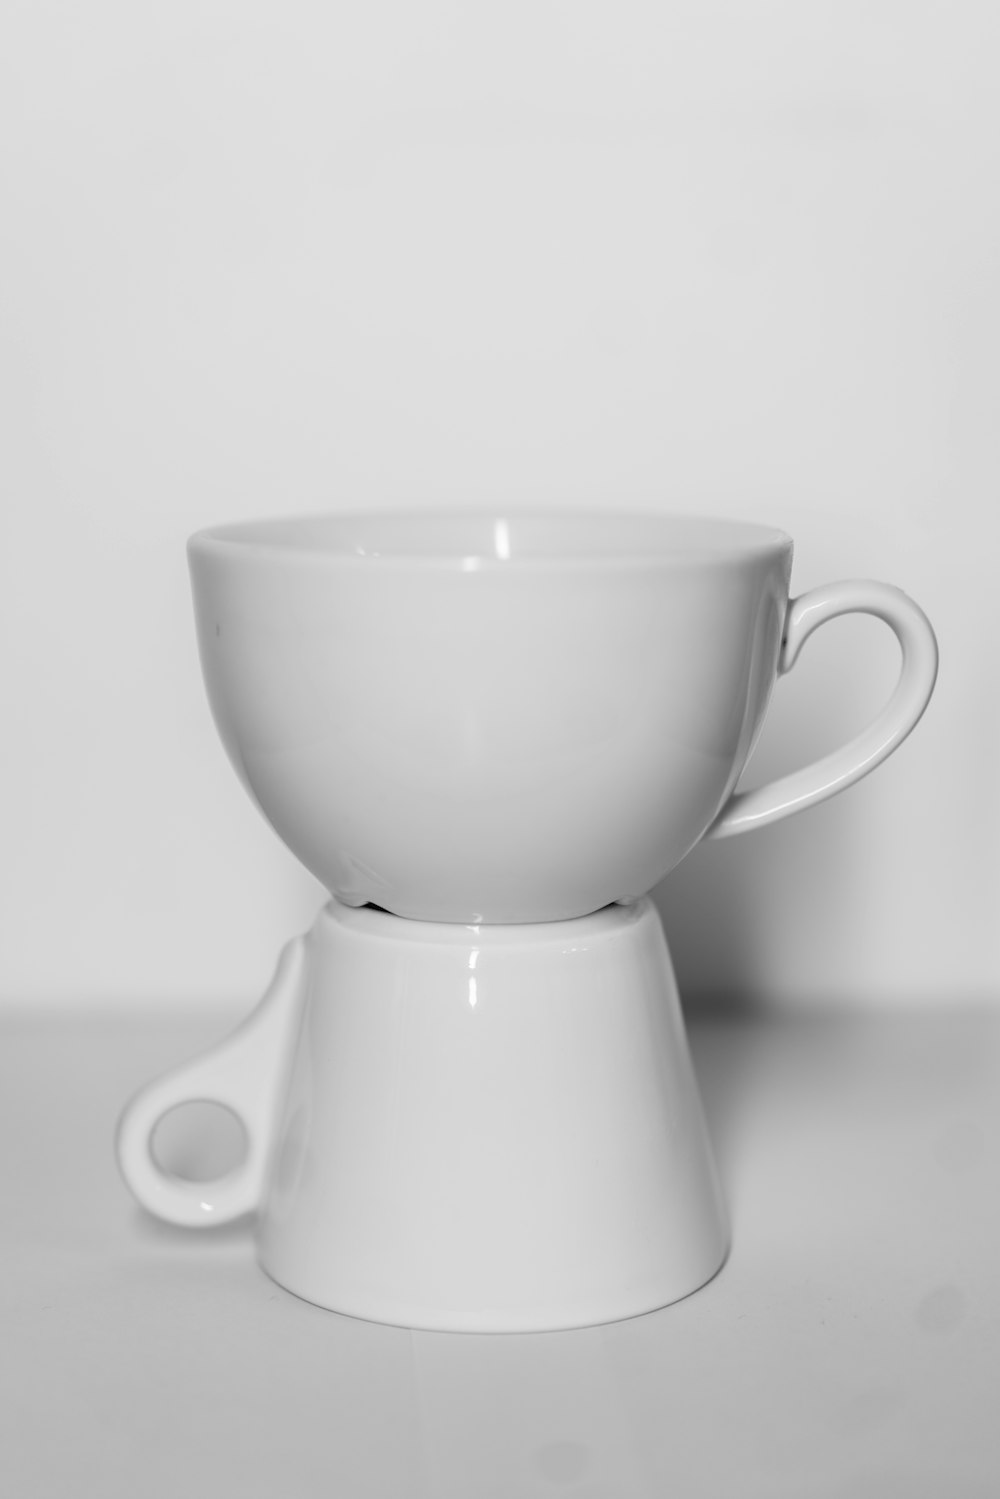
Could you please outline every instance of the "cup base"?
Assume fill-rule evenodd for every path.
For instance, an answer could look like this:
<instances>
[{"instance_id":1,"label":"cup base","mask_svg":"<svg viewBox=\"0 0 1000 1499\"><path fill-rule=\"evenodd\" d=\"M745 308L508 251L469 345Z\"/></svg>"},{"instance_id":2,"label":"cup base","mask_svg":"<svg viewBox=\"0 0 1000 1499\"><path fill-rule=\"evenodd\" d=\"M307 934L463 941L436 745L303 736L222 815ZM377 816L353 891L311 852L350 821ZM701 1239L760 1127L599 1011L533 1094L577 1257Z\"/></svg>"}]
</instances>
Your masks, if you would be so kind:
<instances>
[{"instance_id":1,"label":"cup base","mask_svg":"<svg viewBox=\"0 0 1000 1499\"><path fill-rule=\"evenodd\" d=\"M730 1250L729 1239L724 1239L718 1261L688 1288L676 1290L665 1299L655 1296L650 1301L624 1301L603 1307L593 1306L560 1315L566 1320L555 1320L545 1313L512 1313L496 1318L473 1309L459 1317L452 1308L436 1314L425 1306L405 1307L383 1304L346 1305L315 1298L282 1279L268 1264L262 1253L258 1253L257 1262L261 1270L281 1289L316 1308L362 1321L414 1331L492 1335L546 1333L577 1330L613 1324L666 1309L703 1289L721 1273L727 1262Z\"/></svg>"}]
</instances>

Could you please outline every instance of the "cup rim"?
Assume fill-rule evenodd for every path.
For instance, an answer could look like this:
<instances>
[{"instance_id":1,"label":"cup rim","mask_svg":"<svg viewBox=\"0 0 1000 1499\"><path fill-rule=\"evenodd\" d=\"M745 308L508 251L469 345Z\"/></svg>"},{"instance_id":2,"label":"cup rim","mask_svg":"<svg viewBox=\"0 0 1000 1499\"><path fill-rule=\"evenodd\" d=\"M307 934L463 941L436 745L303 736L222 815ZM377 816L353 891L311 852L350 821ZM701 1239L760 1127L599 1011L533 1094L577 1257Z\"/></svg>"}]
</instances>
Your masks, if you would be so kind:
<instances>
[{"instance_id":1,"label":"cup rim","mask_svg":"<svg viewBox=\"0 0 1000 1499\"><path fill-rule=\"evenodd\" d=\"M657 509L438 506L327 510L222 523L198 530L188 539L188 555L225 557L234 560L292 561L326 567L394 567L456 570L632 567L710 565L742 562L754 555L792 553L793 539L777 527L744 519ZM413 528L421 526L455 529L453 545L387 549L346 544L351 530L374 532L380 527ZM539 550L510 549L510 535L519 525L523 536L527 528L545 528L554 536L601 527L612 546L588 550L550 544ZM459 543L458 532L476 527L493 545ZM674 545L651 546L648 539L660 531L666 544L671 530L676 538ZM335 541L338 528L343 535L340 546L316 541L323 528ZM641 530L648 544L629 543Z\"/></svg>"}]
</instances>

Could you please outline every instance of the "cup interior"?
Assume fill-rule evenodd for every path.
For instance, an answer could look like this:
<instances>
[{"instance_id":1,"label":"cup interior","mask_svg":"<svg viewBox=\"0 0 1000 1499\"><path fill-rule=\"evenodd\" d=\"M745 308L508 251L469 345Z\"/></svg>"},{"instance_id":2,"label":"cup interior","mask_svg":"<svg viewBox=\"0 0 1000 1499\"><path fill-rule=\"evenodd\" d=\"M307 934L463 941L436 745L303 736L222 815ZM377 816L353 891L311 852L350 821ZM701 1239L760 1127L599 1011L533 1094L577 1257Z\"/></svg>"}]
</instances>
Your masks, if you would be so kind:
<instances>
[{"instance_id":1,"label":"cup interior","mask_svg":"<svg viewBox=\"0 0 1000 1499\"><path fill-rule=\"evenodd\" d=\"M254 521L216 527L195 536L193 544L336 559L425 560L459 565L516 563L639 561L718 561L743 559L750 553L790 546L790 538L774 528L747 522L658 513L518 512L441 511L344 513Z\"/></svg>"}]
</instances>

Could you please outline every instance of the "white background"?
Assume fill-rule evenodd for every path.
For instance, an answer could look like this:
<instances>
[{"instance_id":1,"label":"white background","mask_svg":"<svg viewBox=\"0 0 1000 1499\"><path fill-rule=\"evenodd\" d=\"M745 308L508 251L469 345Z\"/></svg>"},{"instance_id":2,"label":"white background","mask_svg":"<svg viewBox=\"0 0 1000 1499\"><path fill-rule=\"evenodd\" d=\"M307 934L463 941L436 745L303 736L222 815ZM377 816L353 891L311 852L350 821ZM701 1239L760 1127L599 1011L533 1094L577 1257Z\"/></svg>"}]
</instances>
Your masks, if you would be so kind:
<instances>
[{"instance_id":1,"label":"white background","mask_svg":"<svg viewBox=\"0 0 1000 1499\"><path fill-rule=\"evenodd\" d=\"M998 770L1000 246L1000 11L987 0L940 3L650 3L320 4L203 0L145 5L14 0L0 24L0 683L4 718L0 862L0 995L7 1001L132 1002L254 996L286 936L307 924L323 896L248 803L215 738L198 675L183 547L188 532L221 519L332 506L470 501L641 504L746 516L782 525L797 538L796 591L839 576L876 576L903 586L927 609L941 638L942 678L927 717L893 761L839 800L774 829L697 851L660 891L683 992L763 1004L946 1004L1000 994ZM892 686L896 648L878 623L846 620L825 630L778 689L755 779L830 748L869 718Z\"/></svg>"}]
</instances>

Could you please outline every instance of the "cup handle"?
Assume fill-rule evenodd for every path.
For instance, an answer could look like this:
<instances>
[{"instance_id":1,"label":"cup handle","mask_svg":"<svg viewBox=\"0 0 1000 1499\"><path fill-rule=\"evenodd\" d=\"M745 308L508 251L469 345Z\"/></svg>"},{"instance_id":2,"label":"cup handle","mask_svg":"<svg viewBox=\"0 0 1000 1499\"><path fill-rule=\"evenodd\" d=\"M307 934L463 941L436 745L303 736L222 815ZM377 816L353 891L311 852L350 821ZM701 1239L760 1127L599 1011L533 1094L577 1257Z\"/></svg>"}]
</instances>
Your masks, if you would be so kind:
<instances>
[{"instance_id":1,"label":"cup handle","mask_svg":"<svg viewBox=\"0 0 1000 1499\"><path fill-rule=\"evenodd\" d=\"M806 639L822 624L838 616L853 613L870 614L884 621L894 631L903 653L900 674L891 698L870 726L842 748L804 768L755 790L733 794L705 836L717 839L761 827L831 797L871 772L903 742L921 718L933 691L938 667L938 651L934 632L925 614L900 588L872 581L846 581L819 587L789 602L778 665L779 676L792 668Z\"/></svg>"},{"instance_id":2,"label":"cup handle","mask_svg":"<svg viewBox=\"0 0 1000 1499\"><path fill-rule=\"evenodd\" d=\"M172 1071L140 1091L125 1108L118 1125L116 1147L119 1165L127 1185L144 1209L171 1223L188 1227L221 1225L260 1206L274 1129L299 1014L305 963L305 938L296 937L283 948L272 982L252 1013L227 1039L194 1061ZM164 1171L155 1160L151 1142L156 1125L170 1109L188 1102L213 1102L229 1108L240 1120L246 1135L246 1158L230 1173L211 1182L189 1181Z\"/></svg>"}]
</instances>

